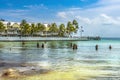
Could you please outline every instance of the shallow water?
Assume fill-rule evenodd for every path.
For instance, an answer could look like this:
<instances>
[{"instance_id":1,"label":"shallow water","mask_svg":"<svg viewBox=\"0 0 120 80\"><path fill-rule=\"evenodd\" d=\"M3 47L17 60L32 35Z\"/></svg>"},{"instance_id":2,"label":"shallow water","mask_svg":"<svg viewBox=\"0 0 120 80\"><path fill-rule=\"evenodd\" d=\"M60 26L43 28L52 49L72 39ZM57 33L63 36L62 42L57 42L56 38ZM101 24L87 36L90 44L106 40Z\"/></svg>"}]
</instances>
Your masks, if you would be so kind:
<instances>
[{"instance_id":1,"label":"shallow water","mask_svg":"<svg viewBox=\"0 0 120 80\"><path fill-rule=\"evenodd\" d=\"M70 46L70 44L71 42L48 42L44 43L44 42L40 42L39 41L40 47L42 43L46 44L44 49L40 48L37 48L36 45L37 42L25 42L25 46L24 44L23 46L21 42L0 42L0 60L1 62L12 63L14 64L12 65L0 65L0 68L7 67L5 66L14 67L18 67L20 66L13 63L32 63L39 65L37 66L40 66L50 68L53 72L54 70L56 75L58 74L55 72L64 72L64 74L69 74L65 72L69 72L71 74L78 74L78 76L82 74L86 77L90 76L91 78L95 77L106 76L118 76L120 75L119 71L120 73L120 40L118 39L104 39L100 41L82 41L72 42L74 44L74 43L78 45L78 49L77 50L73 50ZM99 47L98 51L95 50L95 47L96 43ZM109 45L112 45L112 49L110 50L108 49ZM75 78L77 77L74 76L74 80L80 80ZM96 75L93 73L97 72ZM71 80L73 80L72 77ZM57 80L59 80L58 78ZM80 73L81 72L83 73Z\"/></svg>"}]
</instances>

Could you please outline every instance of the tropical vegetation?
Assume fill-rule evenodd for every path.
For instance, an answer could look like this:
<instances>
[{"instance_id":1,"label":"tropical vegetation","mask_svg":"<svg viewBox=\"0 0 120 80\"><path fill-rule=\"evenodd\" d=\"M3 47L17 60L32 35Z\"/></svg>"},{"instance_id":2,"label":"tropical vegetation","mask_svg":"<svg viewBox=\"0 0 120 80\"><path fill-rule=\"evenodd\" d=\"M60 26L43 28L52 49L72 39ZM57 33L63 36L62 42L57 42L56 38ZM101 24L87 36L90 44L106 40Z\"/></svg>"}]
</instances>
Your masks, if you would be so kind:
<instances>
[{"instance_id":1,"label":"tropical vegetation","mask_svg":"<svg viewBox=\"0 0 120 80\"><path fill-rule=\"evenodd\" d=\"M5 31L5 27L3 23L1 21L0 24L0 33L4 31Z\"/></svg>"},{"instance_id":2,"label":"tropical vegetation","mask_svg":"<svg viewBox=\"0 0 120 80\"><path fill-rule=\"evenodd\" d=\"M59 25L59 26L55 23L48 24L47 28L44 24L38 23L29 23L24 19L23 19L20 24L19 27L19 32L21 36L29 35L30 36L34 36L36 34L41 34L41 33L45 34L45 33L49 34L50 33L53 37L55 35L60 37L69 36L73 33L76 33L77 32L79 27L78 26L78 22L75 20L71 21L73 22L69 21L67 24L67 25L66 27L64 23L63 25L63 23ZM5 24L4 26L3 21L0 21L0 32L4 32L5 30ZM8 22L6 27L8 28L6 29L15 28L13 27L12 27L10 22Z\"/></svg>"}]
</instances>

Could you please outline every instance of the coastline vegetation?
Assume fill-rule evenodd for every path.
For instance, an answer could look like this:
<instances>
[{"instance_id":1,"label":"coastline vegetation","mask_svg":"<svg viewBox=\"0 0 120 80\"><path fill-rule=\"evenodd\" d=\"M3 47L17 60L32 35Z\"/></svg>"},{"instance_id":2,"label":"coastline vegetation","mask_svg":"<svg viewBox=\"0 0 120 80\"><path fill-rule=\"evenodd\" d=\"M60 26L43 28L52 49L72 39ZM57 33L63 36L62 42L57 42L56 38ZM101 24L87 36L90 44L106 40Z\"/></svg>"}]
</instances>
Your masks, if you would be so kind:
<instances>
[{"instance_id":1,"label":"coastline vegetation","mask_svg":"<svg viewBox=\"0 0 120 80\"><path fill-rule=\"evenodd\" d=\"M13 24L18 25L20 26L16 27L12 26L10 22L6 23L8 24L6 25L5 26L3 22L5 21L0 21L0 34L5 34L3 35L7 34L5 35L10 35L9 32L9 31L13 32L12 35L16 35L14 34L17 33L17 35L22 36L27 36L25 35L29 36L32 36L44 34L44 35L46 34L50 34L50 36L54 36L61 37L69 36L73 33L76 33L78 30L78 22L75 20L71 21L73 22L69 21L67 24L67 26L64 25L66 24L61 23L63 24L58 25L55 23L47 24L47 26L43 25L45 24L39 23L29 23L24 19L23 19L20 24L16 23Z\"/></svg>"}]
</instances>

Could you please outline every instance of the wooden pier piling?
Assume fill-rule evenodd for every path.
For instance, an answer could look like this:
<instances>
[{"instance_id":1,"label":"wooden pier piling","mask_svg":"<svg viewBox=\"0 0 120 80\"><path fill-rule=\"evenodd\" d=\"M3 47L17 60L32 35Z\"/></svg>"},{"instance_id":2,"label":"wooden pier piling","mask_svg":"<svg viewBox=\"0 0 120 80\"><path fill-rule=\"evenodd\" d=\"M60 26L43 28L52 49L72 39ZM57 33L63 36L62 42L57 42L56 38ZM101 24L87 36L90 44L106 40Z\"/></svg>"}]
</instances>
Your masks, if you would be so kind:
<instances>
[{"instance_id":1,"label":"wooden pier piling","mask_svg":"<svg viewBox=\"0 0 120 80\"><path fill-rule=\"evenodd\" d=\"M113 49L112 48L111 44L109 47L109 50Z\"/></svg>"},{"instance_id":2,"label":"wooden pier piling","mask_svg":"<svg viewBox=\"0 0 120 80\"><path fill-rule=\"evenodd\" d=\"M39 48L40 47L38 41L37 44L37 48Z\"/></svg>"},{"instance_id":3,"label":"wooden pier piling","mask_svg":"<svg viewBox=\"0 0 120 80\"><path fill-rule=\"evenodd\" d=\"M45 46L43 42L41 46L43 49Z\"/></svg>"},{"instance_id":4,"label":"wooden pier piling","mask_svg":"<svg viewBox=\"0 0 120 80\"><path fill-rule=\"evenodd\" d=\"M73 44L73 50L77 50L78 48L76 44Z\"/></svg>"},{"instance_id":5,"label":"wooden pier piling","mask_svg":"<svg viewBox=\"0 0 120 80\"><path fill-rule=\"evenodd\" d=\"M96 45L95 48L96 52L98 49L98 45Z\"/></svg>"}]
</instances>

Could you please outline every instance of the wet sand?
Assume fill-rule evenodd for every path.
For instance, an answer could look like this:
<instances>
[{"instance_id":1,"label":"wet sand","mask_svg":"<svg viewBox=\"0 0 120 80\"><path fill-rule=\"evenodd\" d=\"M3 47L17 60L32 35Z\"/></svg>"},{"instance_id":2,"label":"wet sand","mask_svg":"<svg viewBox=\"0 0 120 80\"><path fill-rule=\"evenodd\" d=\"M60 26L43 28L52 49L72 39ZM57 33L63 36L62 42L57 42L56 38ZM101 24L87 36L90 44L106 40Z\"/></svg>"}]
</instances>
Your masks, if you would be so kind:
<instances>
[{"instance_id":1,"label":"wet sand","mask_svg":"<svg viewBox=\"0 0 120 80\"><path fill-rule=\"evenodd\" d=\"M23 65L22 63L22 66L12 67L8 67L1 70L1 74L2 74L3 71L9 68L13 69L14 70L18 71L19 75L11 77L5 76L3 76L1 75L0 80L92 80L93 78L100 77L109 76L109 75L114 72L112 72L101 70L105 68L102 67L90 66L82 66L84 65L78 66L72 66L66 69L62 70L53 70L46 68L42 68L41 66L41 68L37 66L30 66L33 64L29 65L31 64L25 64Z\"/></svg>"}]
</instances>

